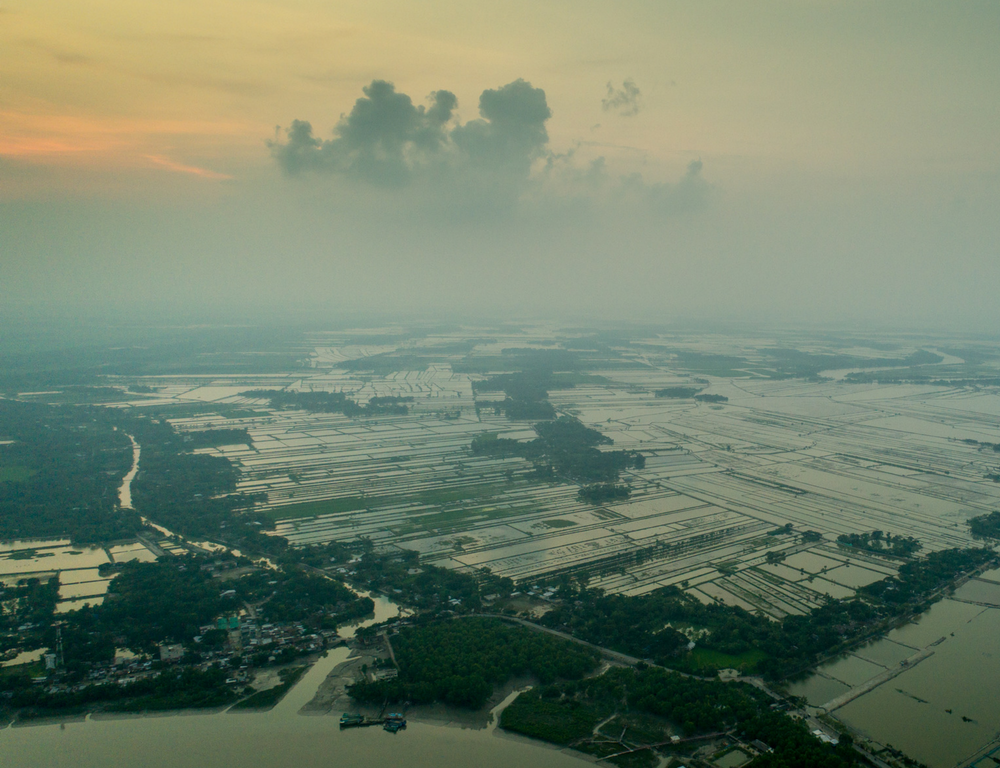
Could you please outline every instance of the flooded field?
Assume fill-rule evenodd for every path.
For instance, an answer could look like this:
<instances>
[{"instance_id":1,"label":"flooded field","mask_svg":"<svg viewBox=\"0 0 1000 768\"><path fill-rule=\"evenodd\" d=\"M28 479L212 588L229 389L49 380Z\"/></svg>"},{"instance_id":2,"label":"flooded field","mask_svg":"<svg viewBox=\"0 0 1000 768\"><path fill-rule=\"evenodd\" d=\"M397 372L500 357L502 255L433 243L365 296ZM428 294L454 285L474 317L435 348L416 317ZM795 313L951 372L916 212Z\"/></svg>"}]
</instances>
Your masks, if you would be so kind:
<instances>
[{"instance_id":1,"label":"flooded field","mask_svg":"<svg viewBox=\"0 0 1000 768\"><path fill-rule=\"evenodd\" d=\"M64 540L12 541L0 545L0 579L10 584L29 578L47 579L56 576L59 580L59 600L55 611L62 613L102 602L112 575L101 576L98 567L105 564L132 560L151 561L157 556L144 545L137 542L108 548L74 547Z\"/></svg>"},{"instance_id":2,"label":"flooded field","mask_svg":"<svg viewBox=\"0 0 1000 768\"><path fill-rule=\"evenodd\" d=\"M889 744L933 768L951 768L962 764L1000 739L1000 704L994 694L1000 684L1000 610L953 600L943 600L916 621L890 632L886 637L820 668L812 677L789 686L789 692L806 698L812 706L831 711L836 718L883 744Z\"/></svg>"},{"instance_id":3,"label":"flooded field","mask_svg":"<svg viewBox=\"0 0 1000 768\"><path fill-rule=\"evenodd\" d=\"M774 353L782 340L665 334L590 343L578 331L505 327L487 332L381 333L379 343L358 343L364 334L315 333L308 340L308 367L265 373L138 376L118 385L143 385L146 395L113 407L175 409L171 423L181 433L233 428L233 443L195 449L233 461L240 473L238 490L259 497L258 507L292 545L366 538L380 548L418 551L423 562L466 571L486 568L530 588L536 579L559 573L583 575L593 587L632 596L675 585L704 603L722 602L778 619L804 613L895 573L904 560L844 546L837 536L874 531L918 538L923 552L974 545L966 520L999 508L1000 393L991 385L849 383L865 367L838 368L828 378L784 374ZM923 617L819 669L789 690L882 743L891 743L934 768L957 765L996 740L1000 711L988 695L1000 680L1000 573L987 573L966 583ZM532 764L575 759L489 735L418 726L406 734L406 753L380 734L334 732L322 718L290 718L334 661L322 660L272 714L140 719L128 732L165 767L183 764L159 746L174 739L206 766L244 754L263 766L297 755L304 766L330 755L349 765L394 760L429 766L443 739L471 764ZM500 406L505 393L476 386L486 378L519 369L510 356L548 353L573 364L551 371L573 382L545 390L553 408L612 439L614 449L641 452L645 465L622 473L631 497L606 503L587 502L570 476L541 482L531 461L512 455L474 455L471 442L483 432L522 442L537 438L532 420L510 420ZM211 542L184 542L163 529L157 543L117 542L108 548L74 547L67 540L0 544L0 580L59 575L60 613L101 601L109 583L97 570L102 565L219 547ZM44 755L31 735L50 726L0 733L0 752L17 744L11 765L63 765L75 749L109 763L112 738L123 721L72 723L53 737L67 747ZM360 416L272 407L272 400L242 393L259 389L340 393L363 406L373 398L405 398L407 411ZM249 717L282 748L256 756L237 727ZM813 341L810 354L886 357L873 346ZM118 488L121 508L131 507L131 483L141 468L142 446L133 443L133 464ZM934 374L961 380L963 359L944 352ZM375 622L398 614L398 607L376 594ZM673 386L709 394L712 401L669 395ZM720 764L735 765L743 758L735 753Z\"/></svg>"},{"instance_id":4,"label":"flooded field","mask_svg":"<svg viewBox=\"0 0 1000 768\"><path fill-rule=\"evenodd\" d=\"M457 569L482 568L523 581L554 572L587 572L592 584L617 593L640 594L661 586L680 585L702 601L721 601L779 617L801 613L895 572L900 561L844 549L835 542L839 534L874 530L918 537L925 551L972 544L964 520L1000 507L1000 484L987 481L993 456L977 446L1000 441L1000 399L993 391L921 385L848 384L845 370L829 380L768 379L734 369L723 375L699 372L697 387L729 399L720 404L655 397L658 388L693 382L677 354L729 355L765 340L654 338L633 341L631 348L593 357L594 366L576 386L548 392L557 412L572 415L614 440L614 448L642 451L646 467L624 473L633 495L626 503L594 505L579 499L577 484L533 482L531 463L523 459L471 455L470 442L483 431L522 441L534 438L531 422L514 422L491 407L498 394L473 390L494 362L502 372L506 350L561 350L574 339L548 328L492 333L478 344L463 333L411 338L402 345L336 344L336 334L315 334L309 369L256 376L156 376L143 379L157 394L132 406L201 403L199 413L171 420L181 432L217 428L247 429L252 442L198 449L235 461L241 472L240 490L265 495L261 507L277 520L277 533L295 544L368 538L377 544L417 550L426 561ZM408 414L356 419L339 414L276 409L240 393L260 388L342 392L360 403L385 395L411 398ZM410 362L396 370L364 370L367 358L396 354ZM787 525L819 534L814 542L772 534ZM462 372L468 349L483 362L476 373ZM651 556L617 565L639 548L652 548ZM969 587L984 601L996 600L987 587ZM850 348L849 354L876 354L863 345Z\"/></svg>"}]
</instances>

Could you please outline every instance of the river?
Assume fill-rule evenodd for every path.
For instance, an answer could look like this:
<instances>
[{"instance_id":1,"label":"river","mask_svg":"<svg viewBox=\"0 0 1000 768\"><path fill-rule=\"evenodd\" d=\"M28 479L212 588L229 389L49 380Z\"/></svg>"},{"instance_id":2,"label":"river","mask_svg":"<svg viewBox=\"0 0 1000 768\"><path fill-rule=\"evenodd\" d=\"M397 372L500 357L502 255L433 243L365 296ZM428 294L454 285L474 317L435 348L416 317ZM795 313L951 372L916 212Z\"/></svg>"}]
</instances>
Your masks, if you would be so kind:
<instances>
[{"instance_id":1,"label":"river","mask_svg":"<svg viewBox=\"0 0 1000 768\"><path fill-rule=\"evenodd\" d=\"M349 651L343 647L332 650L314 666L272 711L258 713L179 714L115 718L93 717L83 720L13 727L0 730L0 763L6 768L103 768L140 765L146 768L229 768L241 764L260 768L369 768L376 765L397 765L409 768L440 768L443 764L484 768L582 768L588 761L537 742L507 735L492 728L475 730L410 721L407 729L394 736L377 727L341 730L336 715L298 715L299 709L313 697L319 685L333 668L347 659Z\"/></svg>"},{"instance_id":2,"label":"river","mask_svg":"<svg viewBox=\"0 0 1000 768\"><path fill-rule=\"evenodd\" d=\"M145 768L227 768L243 764L258 768L369 767L373 765L401 765L410 768L438 768L444 763L460 766L546 768L578 768L590 761L537 742L508 735L494 728L474 729L410 721L407 730L393 736L379 728L340 730L338 716L297 714L310 701L329 673L349 656L349 650L341 646L319 659L275 708L266 712L173 713L164 715L109 717L101 715L40 724L12 726L0 730L0 763L6 768L102 768L141 765ZM399 615L399 607L383 596L360 592L376 601L374 617L341 629L341 635L351 638L358 627ZM119 488L120 507L132 508L130 485L138 470L140 447L131 437L133 445L133 465Z\"/></svg>"},{"instance_id":3,"label":"river","mask_svg":"<svg viewBox=\"0 0 1000 768\"><path fill-rule=\"evenodd\" d=\"M161 715L115 717L99 716L0 729L0 764L6 768L111 768L140 765L144 768L231 768L235 765L250 765L256 768L342 768L398 765L410 768L438 768L443 764L489 768L580 768L588 762L582 757L490 728L476 729L410 721L406 730L392 736L379 728L339 729L339 715L299 715L333 669L348 659L349 649L341 646L322 656L274 708L265 712L174 713ZM361 592L376 601L374 615L340 631L343 636L353 636L356 629L400 614L399 606L383 596ZM496 710L514 700L512 694Z\"/></svg>"},{"instance_id":4,"label":"river","mask_svg":"<svg viewBox=\"0 0 1000 768\"><path fill-rule=\"evenodd\" d=\"M132 466L128 472L123 478L119 491L119 501L121 509L132 509L131 488L131 483L137 473L138 469L141 449L139 445L135 440L133 436L126 433L132 444L133 448L133 461Z\"/></svg>"}]
</instances>

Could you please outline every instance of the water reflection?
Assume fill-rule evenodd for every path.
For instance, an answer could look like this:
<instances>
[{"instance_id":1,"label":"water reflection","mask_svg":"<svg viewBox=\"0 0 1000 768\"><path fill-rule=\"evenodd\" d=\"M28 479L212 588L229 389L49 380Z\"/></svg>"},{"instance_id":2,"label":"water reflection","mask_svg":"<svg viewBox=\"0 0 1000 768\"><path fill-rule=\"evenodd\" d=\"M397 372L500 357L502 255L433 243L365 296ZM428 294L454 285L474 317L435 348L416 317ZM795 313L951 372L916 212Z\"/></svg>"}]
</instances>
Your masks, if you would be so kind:
<instances>
[{"instance_id":1,"label":"water reflection","mask_svg":"<svg viewBox=\"0 0 1000 768\"><path fill-rule=\"evenodd\" d=\"M789 692L806 697L812 706L824 705L851 690L840 681L860 686L866 682L860 678L895 672L892 678L834 711L834 716L884 744L890 744L932 768L949 768L966 760L999 737L997 726L1000 721L1000 701L994 693L1000 686L1000 610L947 599L936 604L915 621L890 632L887 637L821 668L817 674L789 687ZM921 654L927 657L914 664Z\"/></svg>"}]
</instances>

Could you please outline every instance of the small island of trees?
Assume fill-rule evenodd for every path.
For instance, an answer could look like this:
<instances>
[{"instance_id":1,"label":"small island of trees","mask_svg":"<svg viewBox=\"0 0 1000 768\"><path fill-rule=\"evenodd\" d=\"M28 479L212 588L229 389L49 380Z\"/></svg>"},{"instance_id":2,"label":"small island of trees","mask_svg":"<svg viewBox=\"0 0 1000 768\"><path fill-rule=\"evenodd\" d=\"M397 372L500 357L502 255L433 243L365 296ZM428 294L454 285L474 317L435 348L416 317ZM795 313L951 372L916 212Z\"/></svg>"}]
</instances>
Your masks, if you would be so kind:
<instances>
[{"instance_id":1,"label":"small island of trees","mask_svg":"<svg viewBox=\"0 0 1000 768\"><path fill-rule=\"evenodd\" d=\"M1000 539L1000 511L995 511L988 514L974 517L968 520L968 524L972 535L977 538L994 539Z\"/></svg>"},{"instance_id":2,"label":"small island of trees","mask_svg":"<svg viewBox=\"0 0 1000 768\"><path fill-rule=\"evenodd\" d=\"M836 539L840 545L877 554L890 555L896 557L909 557L922 548L922 544L916 538L905 536L894 536L890 533L884 533L878 529L869 533L842 534Z\"/></svg>"}]
</instances>

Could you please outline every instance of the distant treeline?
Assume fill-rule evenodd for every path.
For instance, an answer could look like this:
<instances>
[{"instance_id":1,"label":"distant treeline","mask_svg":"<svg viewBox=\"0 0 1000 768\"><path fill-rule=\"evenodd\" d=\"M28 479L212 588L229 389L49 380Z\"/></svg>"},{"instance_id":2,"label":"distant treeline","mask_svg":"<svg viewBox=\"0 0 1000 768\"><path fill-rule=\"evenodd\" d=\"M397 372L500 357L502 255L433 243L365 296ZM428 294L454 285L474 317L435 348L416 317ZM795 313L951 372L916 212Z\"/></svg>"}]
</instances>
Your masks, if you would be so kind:
<instances>
[{"instance_id":1,"label":"distant treeline","mask_svg":"<svg viewBox=\"0 0 1000 768\"><path fill-rule=\"evenodd\" d=\"M907 557L921 549L922 545L917 539L898 535L894 537L889 533L876 530L869 533L842 534L836 539L841 545L878 554L886 554L898 557Z\"/></svg>"},{"instance_id":2,"label":"distant treeline","mask_svg":"<svg viewBox=\"0 0 1000 768\"><path fill-rule=\"evenodd\" d=\"M120 510L118 504L118 486L132 464L132 445L123 430L115 431L115 421L105 409L97 407L54 406L0 399L0 437L14 442L0 446L0 540L68 537L79 543L102 543L134 537L142 525L139 515L131 510Z\"/></svg>"},{"instance_id":3,"label":"distant treeline","mask_svg":"<svg viewBox=\"0 0 1000 768\"><path fill-rule=\"evenodd\" d=\"M581 368L582 362L579 353L563 349L508 348L503 350L500 356L490 355L470 356L461 361L452 364L452 369L457 373L488 373L498 371L523 372L537 372L550 374L554 371L576 371Z\"/></svg>"},{"instance_id":4,"label":"distant treeline","mask_svg":"<svg viewBox=\"0 0 1000 768\"><path fill-rule=\"evenodd\" d=\"M702 388L677 386L656 390L654 394L656 398L684 399L688 399L692 398L701 391Z\"/></svg>"},{"instance_id":5,"label":"distant treeline","mask_svg":"<svg viewBox=\"0 0 1000 768\"><path fill-rule=\"evenodd\" d=\"M879 629L899 615L923 609L932 593L966 572L996 560L997 556L991 549L956 549L933 552L924 558L904 564L897 574L859 589L853 598L833 600L803 615L791 615L778 622L739 608L718 603L706 605L675 587L664 587L644 595L629 596L576 587L571 578L563 578L558 594L563 603L540 619L541 624L566 631L590 642L685 671L731 666L754 670L773 678L782 678L815 662L820 657L846 646ZM690 626L708 631L698 637L696 650L687 652L688 637L670 626ZM705 657L699 648L713 653Z\"/></svg>"},{"instance_id":6,"label":"distant treeline","mask_svg":"<svg viewBox=\"0 0 1000 768\"><path fill-rule=\"evenodd\" d=\"M972 439L963 439L961 442L965 444L979 447L981 449L988 449L994 452L1000 453L1000 443L983 442Z\"/></svg>"},{"instance_id":7,"label":"distant treeline","mask_svg":"<svg viewBox=\"0 0 1000 768\"><path fill-rule=\"evenodd\" d=\"M408 413L408 407L405 403L413 402L413 397L405 396L372 397L365 406L361 406L342 392L271 390L251 390L240 393L241 396L268 400L272 407L282 409L297 409L321 413L341 413L350 417L385 415L404 415Z\"/></svg>"},{"instance_id":8,"label":"distant treeline","mask_svg":"<svg viewBox=\"0 0 1000 768\"><path fill-rule=\"evenodd\" d=\"M581 499L593 503L600 503L619 500L624 500L630 498L630 490L628 486L623 484L607 483L601 483L582 487L578 494Z\"/></svg>"},{"instance_id":9,"label":"distant treeline","mask_svg":"<svg viewBox=\"0 0 1000 768\"><path fill-rule=\"evenodd\" d=\"M995 511L988 514L974 517L968 520L968 525L973 536L978 538L995 539L1000 539L1000 512Z\"/></svg>"},{"instance_id":10,"label":"distant treeline","mask_svg":"<svg viewBox=\"0 0 1000 768\"><path fill-rule=\"evenodd\" d=\"M521 372L498 374L481 381L473 382L473 393L502 392L507 396L503 401L488 403L496 411L505 413L511 420L548 420L556 418L556 411L547 399L549 391L573 388L577 382L588 378L577 374L555 374L548 370L535 369Z\"/></svg>"},{"instance_id":11,"label":"distant treeline","mask_svg":"<svg viewBox=\"0 0 1000 768\"><path fill-rule=\"evenodd\" d=\"M944 360L941 356L927 350L919 350L907 356L871 358L848 354L839 354L807 352L787 347L765 347L754 350L753 359L743 356L696 352L689 349L663 349L674 354L678 366L690 372L725 377L744 375L749 371L774 379L797 378L818 379L822 371L840 369L904 368L935 364ZM897 375L913 376L912 372L899 374L883 371L850 374L846 379L851 381L868 377L878 378Z\"/></svg>"},{"instance_id":12,"label":"distant treeline","mask_svg":"<svg viewBox=\"0 0 1000 768\"><path fill-rule=\"evenodd\" d=\"M723 403L728 402L728 397L716 394L698 394L694 396L694 400L701 402L714 403Z\"/></svg>"},{"instance_id":13,"label":"distant treeline","mask_svg":"<svg viewBox=\"0 0 1000 768\"><path fill-rule=\"evenodd\" d=\"M527 443L499 437L493 433L484 433L474 438L471 448L474 454L497 456L519 456L534 462L538 476L544 478L559 478L590 483L616 483L621 472L629 468L644 468L646 458L637 451L601 451L595 446L612 444L612 440L595 430L586 427L574 418L564 416L552 421L535 423L534 428L540 437Z\"/></svg>"},{"instance_id":14,"label":"distant treeline","mask_svg":"<svg viewBox=\"0 0 1000 768\"><path fill-rule=\"evenodd\" d=\"M701 388L677 386L656 390L654 394L656 398L680 399L693 399L700 402L717 403L728 402L728 397L716 394L699 394Z\"/></svg>"},{"instance_id":15,"label":"distant treeline","mask_svg":"<svg viewBox=\"0 0 1000 768\"><path fill-rule=\"evenodd\" d=\"M182 439L189 449L193 449L231 445L252 445L252 440L247 429L233 429L215 429L187 432L183 433Z\"/></svg>"}]
</instances>

